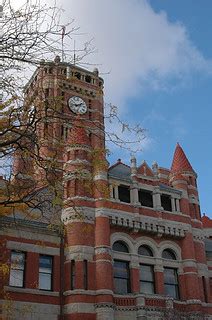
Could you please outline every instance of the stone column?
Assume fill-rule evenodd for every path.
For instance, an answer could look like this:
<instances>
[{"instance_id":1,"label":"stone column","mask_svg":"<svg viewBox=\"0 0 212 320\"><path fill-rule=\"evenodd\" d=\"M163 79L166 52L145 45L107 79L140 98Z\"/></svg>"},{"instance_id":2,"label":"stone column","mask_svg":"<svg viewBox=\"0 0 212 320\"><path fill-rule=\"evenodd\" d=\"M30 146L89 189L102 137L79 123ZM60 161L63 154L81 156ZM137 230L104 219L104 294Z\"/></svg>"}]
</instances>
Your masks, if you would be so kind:
<instances>
[{"instance_id":1,"label":"stone column","mask_svg":"<svg viewBox=\"0 0 212 320\"><path fill-rule=\"evenodd\" d=\"M176 211L179 212L180 212L180 203L179 199L176 199Z\"/></svg>"},{"instance_id":2,"label":"stone column","mask_svg":"<svg viewBox=\"0 0 212 320\"><path fill-rule=\"evenodd\" d=\"M147 312L143 309L145 305L145 299L143 297L139 297L139 295L136 299L137 314L137 318L135 319L140 320L147 320L146 313Z\"/></svg>"},{"instance_id":3,"label":"stone column","mask_svg":"<svg viewBox=\"0 0 212 320\"><path fill-rule=\"evenodd\" d=\"M139 199L138 196L138 187L137 183L133 182L133 185L130 191L131 191L131 202L135 205L140 205Z\"/></svg>"},{"instance_id":4,"label":"stone column","mask_svg":"<svg viewBox=\"0 0 212 320\"><path fill-rule=\"evenodd\" d=\"M154 208L157 210L161 210L163 209L161 205L161 198L160 191L158 187L156 187L153 192L153 200Z\"/></svg>"},{"instance_id":5,"label":"stone column","mask_svg":"<svg viewBox=\"0 0 212 320\"><path fill-rule=\"evenodd\" d=\"M175 204L175 198L173 197L171 197L171 202L172 212L175 212L176 211Z\"/></svg>"},{"instance_id":6,"label":"stone column","mask_svg":"<svg viewBox=\"0 0 212 320\"><path fill-rule=\"evenodd\" d=\"M119 185L116 185L114 186L115 190L115 199L118 200L119 200L118 186Z\"/></svg>"}]
</instances>

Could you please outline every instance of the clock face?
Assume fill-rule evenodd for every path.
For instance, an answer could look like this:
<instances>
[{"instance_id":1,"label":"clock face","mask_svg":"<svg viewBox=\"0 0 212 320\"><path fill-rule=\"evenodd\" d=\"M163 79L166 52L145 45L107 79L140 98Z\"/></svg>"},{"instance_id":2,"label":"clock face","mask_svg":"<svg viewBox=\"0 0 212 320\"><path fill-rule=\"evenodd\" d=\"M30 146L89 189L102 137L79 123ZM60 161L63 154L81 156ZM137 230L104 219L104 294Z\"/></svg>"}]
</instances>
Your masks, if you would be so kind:
<instances>
[{"instance_id":1,"label":"clock face","mask_svg":"<svg viewBox=\"0 0 212 320\"><path fill-rule=\"evenodd\" d=\"M77 96L72 96L74 97L69 98L68 103L68 105L71 111L77 114L83 114L87 112L87 106L83 99Z\"/></svg>"}]
</instances>

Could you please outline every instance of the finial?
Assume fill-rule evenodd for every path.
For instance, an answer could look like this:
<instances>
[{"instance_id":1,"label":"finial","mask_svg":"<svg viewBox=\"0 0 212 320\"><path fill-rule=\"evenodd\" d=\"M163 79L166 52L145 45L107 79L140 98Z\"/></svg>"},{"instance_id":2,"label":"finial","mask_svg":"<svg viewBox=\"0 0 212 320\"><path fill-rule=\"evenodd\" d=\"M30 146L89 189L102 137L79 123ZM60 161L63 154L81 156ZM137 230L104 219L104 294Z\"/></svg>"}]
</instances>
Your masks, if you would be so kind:
<instances>
[{"instance_id":1,"label":"finial","mask_svg":"<svg viewBox=\"0 0 212 320\"><path fill-rule=\"evenodd\" d=\"M152 165L152 169L154 174L157 175L158 173L158 164L155 160Z\"/></svg>"},{"instance_id":2,"label":"finial","mask_svg":"<svg viewBox=\"0 0 212 320\"><path fill-rule=\"evenodd\" d=\"M54 61L55 63L59 63L61 61L60 56L56 55Z\"/></svg>"},{"instance_id":3,"label":"finial","mask_svg":"<svg viewBox=\"0 0 212 320\"><path fill-rule=\"evenodd\" d=\"M99 75L99 71L98 68L94 68L93 71L93 72L97 77Z\"/></svg>"},{"instance_id":4,"label":"finial","mask_svg":"<svg viewBox=\"0 0 212 320\"><path fill-rule=\"evenodd\" d=\"M136 167L136 162L137 162L135 157L133 154L131 157L131 167L137 168Z\"/></svg>"}]
</instances>

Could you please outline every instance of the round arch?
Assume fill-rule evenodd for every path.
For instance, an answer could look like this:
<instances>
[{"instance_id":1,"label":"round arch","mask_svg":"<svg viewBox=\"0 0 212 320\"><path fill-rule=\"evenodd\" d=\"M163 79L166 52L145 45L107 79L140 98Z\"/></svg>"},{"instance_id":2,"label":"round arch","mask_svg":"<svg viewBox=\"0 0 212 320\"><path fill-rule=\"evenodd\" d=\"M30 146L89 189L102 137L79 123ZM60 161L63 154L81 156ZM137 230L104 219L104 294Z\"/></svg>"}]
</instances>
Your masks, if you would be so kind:
<instances>
[{"instance_id":1,"label":"round arch","mask_svg":"<svg viewBox=\"0 0 212 320\"><path fill-rule=\"evenodd\" d=\"M137 255L138 253L138 251L139 247L143 245L149 247L151 250L153 254L153 257L156 258L159 256L159 248L157 244L153 239L146 237L140 237L142 238L138 238L136 242L135 249Z\"/></svg>"},{"instance_id":2,"label":"round arch","mask_svg":"<svg viewBox=\"0 0 212 320\"><path fill-rule=\"evenodd\" d=\"M160 242L159 251L160 258L162 258L162 252L167 249L168 250L172 251L175 255L176 259L175 261L177 261L181 260L181 248L175 243L171 241L163 241L161 244Z\"/></svg>"},{"instance_id":3,"label":"round arch","mask_svg":"<svg viewBox=\"0 0 212 320\"><path fill-rule=\"evenodd\" d=\"M118 241L124 242L128 247L129 253L132 254L136 253L135 251L135 247L133 242L134 242L132 238L128 235L124 233L115 233L111 235L111 249L113 245L113 244Z\"/></svg>"}]
</instances>

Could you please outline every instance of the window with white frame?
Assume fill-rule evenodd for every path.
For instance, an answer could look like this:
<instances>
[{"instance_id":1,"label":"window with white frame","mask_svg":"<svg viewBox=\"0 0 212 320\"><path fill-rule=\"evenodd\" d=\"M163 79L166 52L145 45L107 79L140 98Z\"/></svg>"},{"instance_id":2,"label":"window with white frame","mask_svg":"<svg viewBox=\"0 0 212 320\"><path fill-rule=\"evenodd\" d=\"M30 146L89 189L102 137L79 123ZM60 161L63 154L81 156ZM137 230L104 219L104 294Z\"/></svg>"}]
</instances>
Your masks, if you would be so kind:
<instances>
[{"instance_id":1,"label":"window with white frame","mask_svg":"<svg viewBox=\"0 0 212 320\"><path fill-rule=\"evenodd\" d=\"M118 260L114 260L114 290L116 294L127 294L131 292L130 283L130 275L129 262L127 261Z\"/></svg>"},{"instance_id":2,"label":"window with white frame","mask_svg":"<svg viewBox=\"0 0 212 320\"><path fill-rule=\"evenodd\" d=\"M39 260L39 289L51 291L52 289L52 284L53 266L53 258L52 256L44 255L40 255Z\"/></svg>"},{"instance_id":3,"label":"window with white frame","mask_svg":"<svg viewBox=\"0 0 212 320\"><path fill-rule=\"evenodd\" d=\"M180 298L179 293L179 286L178 279L177 268L173 266L173 267L169 265L170 266L164 266L164 285L165 295L169 296L175 299L179 299ZM164 249L162 253L162 258L166 260L176 261L176 256L172 249ZM166 261L164 261L164 264L166 264Z\"/></svg>"},{"instance_id":4,"label":"window with white frame","mask_svg":"<svg viewBox=\"0 0 212 320\"><path fill-rule=\"evenodd\" d=\"M168 267L164 267L164 283L165 295L171 296L171 297L175 299L179 299L179 286L178 282L177 269Z\"/></svg>"},{"instance_id":5,"label":"window with white frame","mask_svg":"<svg viewBox=\"0 0 212 320\"><path fill-rule=\"evenodd\" d=\"M115 293L120 294L126 294L131 292L130 275L130 270L129 263L130 262L119 259L114 259L113 272L114 285L114 289ZM116 252L125 253L129 253L128 246L123 242L125 241L116 241L113 245L112 249Z\"/></svg>"},{"instance_id":6,"label":"window with white frame","mask_svg":"<svg viewBox=\"0 0 212 320\"><path fill-rule=\"evenodd\" d=\"M24 278L25 264L26 254L23 252L15 251L11 251L11 260L10 271L9 284L10 286L19 287L24 287Z\"/></svg>"},{"instance_id":7,"label":"window with white frame","mask_svg":"<svg viewBox=\"0 0 212 320\"><path fill-rule=\"evenodd\" d=\"M154 266L152 265L140 264L140 293L150 294L154 294L155 293L154 276Z\"/></svg>"},{"instance_id":8,"label":"window with white frame","mask_svg":"<svg viewBox=\"0 0 212 320\"><path fill-rule=\"evenodd\" d=\"M138 252L139 256L142 256L142 263L140 263L139 277L140 283L140 291L141 293L150 294L154 294L155 292L155 288L154 269L154 265L152 265L145 263L145 257L153 257L153 253L150 247L146 245L142 245L138 248Z\"/></svg>"}]
</instances>

